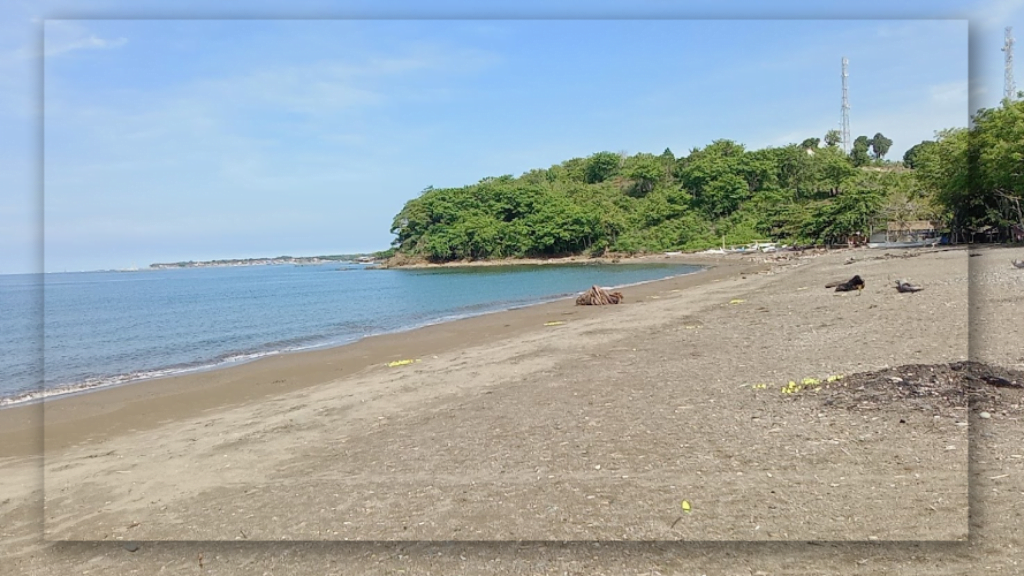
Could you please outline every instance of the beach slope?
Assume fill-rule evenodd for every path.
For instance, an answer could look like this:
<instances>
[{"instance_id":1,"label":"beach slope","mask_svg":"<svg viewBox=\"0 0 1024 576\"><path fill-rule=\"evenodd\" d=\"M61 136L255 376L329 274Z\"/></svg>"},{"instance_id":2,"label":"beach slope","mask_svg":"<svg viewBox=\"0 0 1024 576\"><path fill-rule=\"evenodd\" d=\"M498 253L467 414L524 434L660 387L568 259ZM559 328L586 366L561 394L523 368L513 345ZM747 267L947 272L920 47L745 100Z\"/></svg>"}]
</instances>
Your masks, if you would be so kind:
<instances>
[{"instance_id":1,"label":"beach slope","mask_svg":"<svg viewBox=\"0 0 1024 576\"><path fill-rule=\"evenodd\" d=\"M972 359L1020 369L1019 348L987 333L1015 329L1007 313L1019 300L1019 280L996 264L1010 251L991 251L970 259L966 250L858 251L733 266L626 290L626 305L576 308L569 300L490 316L473 341L459 340L459 322L439 329L425 342L412 333L387 337L371 363L330 378L235 403L217 403L189 412L173 405L130 429L92 430L73 443L74 417L46 444L44 495L30 489L34 459L13 454L4 460L13 496L0 511L21 566L40 572L43 558L69 563L83 545L43 546L31 540L33 498L44 496L44 533L49 540L458 540L959 541L968 544L970 488L968 423L976 423L965 403L941 396L913 402L840 390L843 380L783 392L788 383L912 365L948 365L968 357L968 265L993 267L974 287L974 322ZM1011 390L981 425L1009 427L999 434L1021 436ZM867 281L863 292L836 293L823 285L857 274ZM238 368L254 383L281 366L255 363ZM273 557L272 552L226 548L235 560ZM926 290L908 295L895 291L896 277L923 285ZM294 355L322 368L329 356ZM670 562L642 546L645 562ZM983 459L989 477L1004 468ZM1010 444L992 439L993 450L1011 450ZM386 358L419 360L390 367Z\"/></svg>"}]
</instances>

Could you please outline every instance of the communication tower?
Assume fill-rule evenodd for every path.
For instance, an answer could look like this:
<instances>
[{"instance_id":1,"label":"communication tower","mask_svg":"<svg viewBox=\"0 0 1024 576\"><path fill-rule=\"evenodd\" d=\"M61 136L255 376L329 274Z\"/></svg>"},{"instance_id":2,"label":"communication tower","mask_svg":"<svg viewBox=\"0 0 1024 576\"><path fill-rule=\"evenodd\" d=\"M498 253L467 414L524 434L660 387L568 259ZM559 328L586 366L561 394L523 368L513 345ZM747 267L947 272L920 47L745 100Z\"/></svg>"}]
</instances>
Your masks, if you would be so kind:
<instances>
[{"instance_id":1,"label":"communication tower","mask_svg":"<svg viewBox=\"0 0 1024 576\"><path fill-rule=\"evenodd\" d=\"M850 137L849 114L848 88L847 83L848 73L847 69L848 63L848 58L842 57L842 96L841 119L841 140L843 149L845 153L849 154L850 150Z\"/></svg>"}]
</instances>

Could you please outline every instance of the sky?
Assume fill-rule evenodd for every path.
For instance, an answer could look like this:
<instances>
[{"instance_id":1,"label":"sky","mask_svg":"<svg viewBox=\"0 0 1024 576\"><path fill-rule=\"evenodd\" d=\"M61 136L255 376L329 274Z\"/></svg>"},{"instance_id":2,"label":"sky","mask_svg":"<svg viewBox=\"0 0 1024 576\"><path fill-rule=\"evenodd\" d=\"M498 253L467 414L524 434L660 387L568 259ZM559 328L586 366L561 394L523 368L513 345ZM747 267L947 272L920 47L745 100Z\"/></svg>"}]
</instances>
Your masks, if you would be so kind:
<instances>
[{"instance_id":1,"label":"sky","mask_svg":"<svg viewBox=\"0 0 1024 576\"><path fill-rule=\"evenodd\" d=\"M0 274L126 268L170 261L362 252L388 248L392 217L424 188L468 185L488 176L521 173L604 150L659 153L669 146L677 156L725 137L752 149L798 142L840 126L840 60L848 57L851 136L883 134L895 141L888 157L899 160L906 149L946 128L966 126L970 110L997 105L1003 93L1003 27L1015 26L1024 60L1024 2L906 2L897 7L876 0L825 7L813 2L671 2L660 0L579 3L522 1L505 6L449 3L269 2L41 2L15 0L0 7L0 127L9 137L0 142Z\"/></svg>"}]
</instances>

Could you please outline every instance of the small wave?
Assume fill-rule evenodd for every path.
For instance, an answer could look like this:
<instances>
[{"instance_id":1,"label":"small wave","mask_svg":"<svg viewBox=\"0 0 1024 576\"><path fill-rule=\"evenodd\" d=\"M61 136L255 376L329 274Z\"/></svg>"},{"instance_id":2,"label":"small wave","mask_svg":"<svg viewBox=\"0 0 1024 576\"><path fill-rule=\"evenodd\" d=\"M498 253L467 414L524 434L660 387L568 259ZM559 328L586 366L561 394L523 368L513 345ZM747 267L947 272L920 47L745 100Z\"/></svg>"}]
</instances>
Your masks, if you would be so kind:
<instances>
[{"instance_id":1,"label":"small wave","mask_svg":"<svg viewBox=\"0 0 1024 576\"><path fill-rule=\"evenodd\" d=\"M76 383L59 385L45 388L41 390L34 390L7 397L0 398L0 408L20 404L30 403L52 397L86 392L99 388L111 387L145 379L159 378L198 369L200 368L169 368L165 369L136 372L108 377L102 377L90 378Z\"/></svg>"},{"instance_id":2,"label":"small wave","mask_svg":"<svg viewBox=\"0 0 1024 576\"><path fill-rule=\"evenodd\" d=\"M235 352L222 355L211 361L199 362L159 369L141 371L111 376L93 377L77 382L48 386L42 390L34 390L0 398L0 408L40 401L53 397L70 395L93 391L102 388L114 387L130 383L210 370L250 362L264 357L343 345L356 341L360 337L345 337L347 338L315 342L304 340L306 344L298 344L266 350L247 352Z\"/></svg>"},{"instance_id":3,"label":"small wave","mask_svg":"<svg viewBox=\"0 0 1024 576\"><path fill-rule=\"evenodd\" d=\"M602 288L608 290L618 289L642 285L667 280L699 273L707 270L707 267L701 266L692 270L658 278L616 285Z\"/></svg>"}]
</instances>

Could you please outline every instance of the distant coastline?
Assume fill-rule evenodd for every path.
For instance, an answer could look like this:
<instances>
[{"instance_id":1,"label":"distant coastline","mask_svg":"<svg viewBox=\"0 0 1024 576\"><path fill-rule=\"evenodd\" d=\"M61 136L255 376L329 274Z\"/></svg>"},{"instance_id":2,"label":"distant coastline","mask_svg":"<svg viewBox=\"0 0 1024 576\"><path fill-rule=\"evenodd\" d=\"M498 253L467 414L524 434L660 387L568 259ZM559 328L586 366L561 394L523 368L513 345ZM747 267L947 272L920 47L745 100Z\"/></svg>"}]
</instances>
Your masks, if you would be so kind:
<instances>
[{"instance_id":1,"label":"distant coastline","mask_svg":"<svg viewBox=\"0 0 1024 576\"><path fill-rule=\"evenodd\" d=\"M149 265L149 269L199 268L206 267L226 267L259 266L292 264L293 265L315 265L327 263L372 263L378 261L373 253L362 253L360 254L349 254L301 257L283 256L268 258L226 259L199 261L185 261L169 263L154 263Z\"/></svg>"}]
</instances>

